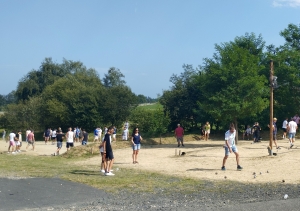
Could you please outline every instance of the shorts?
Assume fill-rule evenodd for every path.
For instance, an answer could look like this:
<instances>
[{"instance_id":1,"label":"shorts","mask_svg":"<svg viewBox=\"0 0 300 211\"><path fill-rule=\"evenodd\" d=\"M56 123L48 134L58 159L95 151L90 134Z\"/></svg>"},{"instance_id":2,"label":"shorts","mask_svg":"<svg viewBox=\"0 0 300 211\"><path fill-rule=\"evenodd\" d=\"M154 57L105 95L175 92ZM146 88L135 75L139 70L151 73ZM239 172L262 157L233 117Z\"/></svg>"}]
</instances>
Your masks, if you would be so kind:
<instances>
[{"instance_id":1,"label":"shorts","mask_svg":"<svg viewBox=\"0 0 300 211\"><path fill-rule=\"evenodd\" d=\"M9 146L15 146L15 141L10 141Z\"/></svg>"},{"instance_id":2,"label":"shorts","mask_svg":"<svg viewBox=\"0 0 300 211\"><path fill-rule=\"evenodd\" d=\"M295 134L297 133L289 133L289 138L295 138Z\"/></svg>"},{"instance_id":3,"label":"shorts","mask_svg":"<svg viewBox=\"0 0 300 211\"><path fill-rule=\"evenodd\" d=\"M177 137L177 142L183 142L183 137Z\"/></svg>"},{"instance_id":4,"label":"shorts","mask_svg":"<svg viewBox=\"0 0 300 211\"><path fill-rule=\"evenodd\" d=\"M127 140L129 138L126 136L122 136L122 140Z\"/></svg>"},{"instance_id":5,"label":"shorts","mask_svg":"<svg viewBox=\"0 0 300 211\"><path fill-rule=\"evenodd\" d=\"M87 145L87 141L82 141L82 145Z\"/></svg>"},{"instance_id":6,"label":"shorts","mask_svg":"<svg viewBox=\"0 0 300 211\"><path fill-rule=\"evenodd\" d=\"M276 137L277 134L273 134L273 140L276 141L277 140Z\"/></svg>"},{"instance_id":7,"label":"shorts","mask_svg":"<svg viewBox=\"0 0 300 211\"><path fill-rule=\"evenodd\" d=\"M139 150L140 150L141 146L141 144L136 144L132 146L132 147L134 151Z\"/></svg>"},{"instance_id":8,"label":"shorts","mask_svg":"<svg viewBox=\"0 0 300 211\"><path fill-rule=\"evenodd\" d=\"M15 141L15 145L18 146L20 146L20 142L19 141Z\"/></svg>"},{"instance_id":9,"label":"shorts","mask_svg":"<svg viewBox=\"0 0 300 211\"><path fill-rule=\"evenodd\" d=\"M230 151L228 147L227 146L223 147L225 148L225 155L228 155L226 156L230 155ZM233 152L238 152L238 150L236 146L234 144L231 148Z\"/></svg>"},{"instance_id":10,"label":"shorts","mask_svg":"<svg viewBox=\"0 0 300 211\"><path fill-rule=\"evenodd\" d=\"M287 132L287 129L286 128L282 128L283 132Z\"/></svg>"},{"instance_id":11,"label":"shorts","mask_svg":"<svg viewBox=\"0 0 300 211\"><path fill-rule=\"evenodd\" d=\"M106 155L106 159L112 160L113 158L114 160L113 152L111 151L109 152L107 152Z\"/></svg>"},{"instance_id":12,"label":"shorts","mask_svg":"<svg viewBox=\"0 0 300 211\"><path fill-rule=\"evenodd\" d=\"M52 140L55 140L57 138L55 137L51 137Z\"/></svg>"},{"instance_id":13,"label":"shorts","mask_svg":"<svg viewBox=\"0 0 300 211\"><path fill-rule=\"evenodd\" d=\"M74 147L73 141L72 143L67 142L66 144L66 148Z\"/></svg>"},{"instance_id":14,"label":"shorts","mask_svg":"<svg viewBox=\"0 0 300 211\"><path fill-rule=\"evenodd\" d=\"M79 138L79 135L75 135L75 138Z\"/></svg>"},{"instance_id":15,"label":"shorts","mask_svg":"<svg viewBox=\"0 0 300 211\"><path fill-rule=\"evenodd\" d=\"M259 134L254 133L253 135L253 139L259 139Z\"/></svg>"},{"instance_id":16,"label":"shorts","mask_svg":"<svg viewBox=\"0 0 300 211\"><path fill-rule=\"evenodd\" d=\"M34 145L35 142L31 140L28 140L27 144L28 142L28 145Z\"/></svg>"},{"instance_id":17,"label":"shorts","mask_svg":"<svg viewBox=\"0 0 300 211\"><path fill-rule=\"evenodd\" d=\"M98 140L100 138L98 136L94 136L94 140Z\"/></svg>"},{"instance_id":18,"label":"shorts","mask_svg":"<svg viewBox=\"0 0 300 211\"><path fill-rule=\"evenodd\" d=\"M116 134L113 134L113 138L116 138Z\"/></svg>"},{"instance_id":19,"label":"shorts","mask_svg":"<svg viewBox=\"0 0 300 211\"><path fill-rule=\"evenodd\" d=\"M210 134L210 130L206 130L208 131L205 131L205 134Z\"/></svg>"},{"instance_id":20,"label":"shorts","mask_svg":"<svg viewBox=\"0 0 300 211\"><path fill-rule=\"evenodd\" d=\"M62 148L62 142L57 142L57 148Z\"/></svg>"}]
</instances>

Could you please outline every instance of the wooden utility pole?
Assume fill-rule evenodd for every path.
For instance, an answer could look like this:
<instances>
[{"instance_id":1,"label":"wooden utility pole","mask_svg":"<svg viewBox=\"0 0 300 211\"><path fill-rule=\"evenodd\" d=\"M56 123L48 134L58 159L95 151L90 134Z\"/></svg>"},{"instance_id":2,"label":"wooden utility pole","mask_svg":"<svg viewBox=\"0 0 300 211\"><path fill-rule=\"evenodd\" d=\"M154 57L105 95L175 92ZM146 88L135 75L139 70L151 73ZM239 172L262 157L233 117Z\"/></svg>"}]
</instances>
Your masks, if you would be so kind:
<instances>
[{"instance_id":1,"label":"wooden utility pole","mask_svg":"<svg viewBox=\"0 0 300 211\"><path fill-rule=\"evenodd\" d=\"M270 130L270 134L269 147L271 151L271 154L269 155L272 155L272 150L273 134L273 77L274 73L273 68L273 60L271 60L270 63L270 124L269 122L270 128L269 126Z\"/></svg>"}]
</instances>

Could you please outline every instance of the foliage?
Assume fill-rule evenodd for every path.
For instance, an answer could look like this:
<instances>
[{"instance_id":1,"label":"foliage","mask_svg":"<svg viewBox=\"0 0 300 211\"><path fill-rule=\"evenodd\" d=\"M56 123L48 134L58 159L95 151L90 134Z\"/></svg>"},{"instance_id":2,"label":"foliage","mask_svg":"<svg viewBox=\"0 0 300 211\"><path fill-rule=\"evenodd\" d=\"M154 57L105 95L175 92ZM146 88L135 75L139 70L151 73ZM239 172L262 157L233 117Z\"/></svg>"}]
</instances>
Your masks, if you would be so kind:
<instances>
[{"instance_id":1,"label":"foliage","mask_svg":"<svg viewBox=\"0 0 300 211\"><path fill-rule=\"evenodd\" d=\"M121 72L120 70L114 67L111 67L108 71L107 75L106 73L103 79L103 83L106 88L109 88L119 86L124 86L126 84L125 80L121 79L125 77Z\"/></svg>"},{"instance_id":2,"label":"foliage","mask_svg":"<svg viewBox=\"0 0 300 211\"><path fill-rule=\"evenodd\" d=\"M134 127L138 127L142 134L142 135L145 134L146 136L155 135L160 135L167 132L168 130L168 126L170 122L168 115L165 115L162 109L157 109L153 110L147 109L143 109L140 107L138 107L131 113L130 118L131 125L134 129Z\"/></svg>"},{"instance_id":3,"label":"foliage","mask_svg":"<svg viewBox=\"0 0 300 211\"><path fill-rule=\"evenodd\" d=\"M300 23L298 26L294 24L289 24L287 28L280 32L280 35L285 38L286 42L285 44L291 48L296 50L300 51Z\"/></svg>"},{"instance_id":4,"label":"foliage","mask_svg":"<svg viewBox=\"0 0 300 211\"><path fill-rule=\"evenodd\" d=\"M137 102L138 104L151 103L157 102L157 99L153 99L149 97L147 97L141 94L140 94L136 96L137 98Z\"/></svg>"}]
</instances>

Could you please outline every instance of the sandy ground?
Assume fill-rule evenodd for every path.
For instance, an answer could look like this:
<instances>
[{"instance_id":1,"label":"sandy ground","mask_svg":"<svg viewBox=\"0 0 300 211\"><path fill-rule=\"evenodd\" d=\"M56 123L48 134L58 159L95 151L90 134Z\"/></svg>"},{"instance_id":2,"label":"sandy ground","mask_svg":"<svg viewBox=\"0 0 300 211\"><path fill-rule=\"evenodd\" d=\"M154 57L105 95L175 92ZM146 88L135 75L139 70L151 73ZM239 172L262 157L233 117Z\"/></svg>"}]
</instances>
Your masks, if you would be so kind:
<instances>
[{"instance_id":1,"label":"sandy ground","mask_svg":"<svg viewBox=\"0 0 300 211\"><path fill-rule=\"evenodd\" d=\"M238 149L240 154L240 164L244 168L241 172L236 170L235 154L230 155L227 161L226 167L227 171L221 171L222 160L224 156L224 141L219 140L199 141L186 142L184 147L178 148L176 143L173 145L156 145L145 147L142 146L138 158L139 164L132 164L132 148L118 149L114 150L115 161L114 165L120 168L129 168L154 171L171 175L201 179L216 180L224 180L225 175L228 180L232 180L247 183L257 183L276 182L281 183L283 179L287 183L295 184L300 182L300 176L298 173L300 169L300 148L297 147L297 142L293 149L287 149L289 145L287 139L278 141L281 150L275 150L278 156L269 156L267 151L268 141L264 141L260 143L251 144L251 141L239 141ZM45 145L44 142L37 142L36 147L36 151L24 151L26 145L24 145L21 153L32 155L49 155L55 151L57 145ZM99 165L100 161L100 155L78 163L80 165ZM1 140L0 149L1 153L6 153L8 144ZM178 156L179 150L186 153L184 156ZM60 152L66 152L65 144ZM253 175L254 171L257 174L255 179ZM175 156L175 151L178 154Z\"/></svg>"}]
</instances>

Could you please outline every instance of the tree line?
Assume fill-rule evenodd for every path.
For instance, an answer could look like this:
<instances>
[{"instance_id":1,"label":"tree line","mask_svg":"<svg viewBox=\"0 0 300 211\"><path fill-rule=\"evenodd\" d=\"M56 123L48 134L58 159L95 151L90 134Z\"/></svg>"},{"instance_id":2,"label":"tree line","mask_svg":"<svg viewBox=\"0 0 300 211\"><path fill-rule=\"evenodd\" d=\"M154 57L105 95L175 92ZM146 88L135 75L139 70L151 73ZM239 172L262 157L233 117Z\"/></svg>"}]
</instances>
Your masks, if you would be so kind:
<instances>
[{"instance_id":1,"label":"tree line","mask_svg":"<svg viewBox=\"0 0 300 211\"><path fill-rule=\"evenodd\" d=\"M207 121L211 122L217 129L226 130L230 123L234 123L241 129L248 124L252 125L254 121L259 121L264 128L269 123L270 73L270 60L274 60L274 75L278 77L277 81L279 86L274 91L274 116L283 121L287 117L293 116L299 112L300 96L300 25L289 24L287 28L281 31L280 34L286 41L282 46L266 45L261 35L257 36L253 33L247 33L243 36L236 37L233 41L223 43L215 45L215 52L211 58L205 58L202 65L194 69L192 65L184 64L182 73L178 75L172 75L169 81L173 84L170 90L164 91L159 101L163 105L165 113L168 113L170 120L169 130L176 127L177 122L181 122L187 129L196 127Z\"/></svg>"},{"instance_id":2,"label":"tree line","mask_svg":"<svg viewBox=\"0 0 300 211\"><path fill-rule=\"evenodd\" d=\"M84 126L87 130L99 125L121 125L127 118L146 132L154 134L159 134L172 131L179 122L187 130L197 128L208 120L217 130L226 130L230 123L235 123L241 129L246 125L258 120L264 128L269 122L269 106L270 84L269 75L271 58L274 62L274 75L278 77L278 87L274 91L274 116L281 120L299 113L300 97L300 25L291 24L279 33L286 40L282 46L267 45L261 36L250 32L231 41L215 45L215 52L211 58L204 58L202 64L195 68L188 64L183 64L183 72L178 75L174 74L169 78L172 85L169 90L165 90L159 98L159 102L164 108L148 111L137 108L138 103L154 102L157 100L140 95L135 95L125 81L125 77L118 68L111 67L101 80L94 68L87 69L81 62L65 60L60 64L54 63L50 57L45 59L38 70L32 70L20 80L17 88L13 93L14 103L9 103L5 108L5 113L1 117L1 124L7 128L33 127L37 128L49 126L57 127Z\"/></svg>"}]
</instances>

